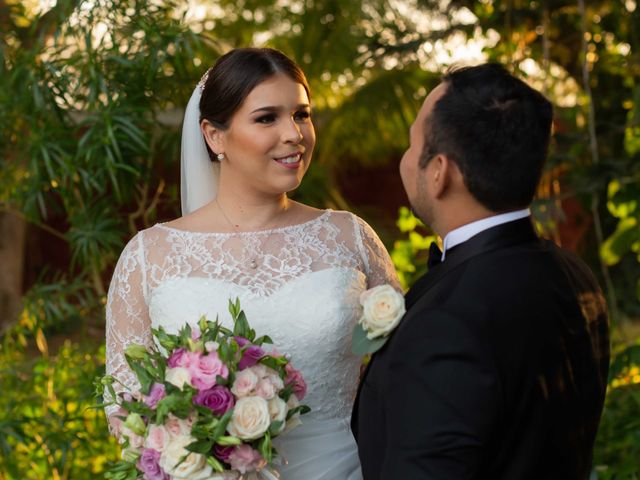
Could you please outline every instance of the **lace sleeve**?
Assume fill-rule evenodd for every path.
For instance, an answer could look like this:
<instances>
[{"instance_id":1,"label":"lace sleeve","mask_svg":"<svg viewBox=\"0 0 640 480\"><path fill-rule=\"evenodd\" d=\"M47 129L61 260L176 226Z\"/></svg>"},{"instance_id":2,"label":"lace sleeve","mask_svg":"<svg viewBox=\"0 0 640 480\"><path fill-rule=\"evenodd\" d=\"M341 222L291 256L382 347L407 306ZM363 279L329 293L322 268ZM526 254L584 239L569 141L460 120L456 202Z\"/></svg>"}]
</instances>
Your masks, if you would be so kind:
<instances>
[{"instance_id":1,"label":"lace sleeve","mask_svg":"<svg viewBox=\"0 0 640 480\"><path fill-rule=\"evenodd\" d=\"M354 216L355 222L356 239L363 261L367 278L367 288L371 288L380 285L389 284L400 292L403 292L393 264L389 254L378 236L375 232L368 224L358 217Z\"/></svg>"},{"instance_id":2,"label":"lace sleeve","mask_svg":"<svg viewBox=\"0 0 640 480\"><path fill-rule=\"evenodd\" d=\"M106 310L106 373L113 376L121 383L115 382L114 387L117 392L128 390L135 391L139 389L139 385L128 365L124 356L124 349L131 343L150 345L152 341L149 313L145 298L146 294L146 277L142 234L138 233L124 249L116 266L109 289ZM105 408L108 417L114 414L117 410L117 405ZM112 428L114 422L109 418Z\"/></svg>"}]
</instances>

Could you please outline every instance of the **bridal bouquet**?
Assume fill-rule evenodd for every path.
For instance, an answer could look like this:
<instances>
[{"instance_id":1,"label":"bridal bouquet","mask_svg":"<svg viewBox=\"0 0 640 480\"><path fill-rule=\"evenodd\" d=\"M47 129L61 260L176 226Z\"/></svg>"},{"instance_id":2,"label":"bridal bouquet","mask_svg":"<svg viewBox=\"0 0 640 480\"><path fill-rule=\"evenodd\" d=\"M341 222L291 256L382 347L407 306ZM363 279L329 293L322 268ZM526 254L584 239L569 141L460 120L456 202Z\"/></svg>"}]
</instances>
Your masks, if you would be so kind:
<instances>
[{"instance_id":1,"label":"bridal bouquet","mask_svg":"<svg viewBox=\"0 0 640 480\"><path fill-rule=\"evenodd\" d=\"M114 387L115 378L107 375L101 379L101 394L114 400L106 405L117 405L126 412L120 417L123 421L120 432L123 449L122 459L107 473L106 478L117 480L159 480L182 479L196 480L233 479L272 467L277 459L277 452L272 443L272 438L299 424L299 414L307 413L311 409L299 403L306 393L306 385L299 371L295 370L287 358L275 352L267 353L264 346L273 342L266 336L257 338L237 300L228 304L234 323L233 331L201 317L196 330L186 325L175 335L167 333L162 327L152 330L156 342L162 348L131 345L125 350L125 358L141 385L140 392L116 394Z\"/></svg>"}]
</instances>

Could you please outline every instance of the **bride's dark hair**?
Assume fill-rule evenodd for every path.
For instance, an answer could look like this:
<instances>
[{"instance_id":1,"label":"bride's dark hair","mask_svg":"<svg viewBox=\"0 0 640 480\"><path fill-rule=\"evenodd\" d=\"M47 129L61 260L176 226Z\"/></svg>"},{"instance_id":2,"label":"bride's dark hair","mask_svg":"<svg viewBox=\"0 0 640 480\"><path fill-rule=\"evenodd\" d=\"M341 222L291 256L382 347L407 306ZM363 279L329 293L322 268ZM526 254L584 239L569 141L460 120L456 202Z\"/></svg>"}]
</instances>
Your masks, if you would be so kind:
<instances>
[{"instance_id":1,"label":"bride's dark hair","mask_svg":"<svg viewBox=\"0 0 640 480\"><path fill-rule=\"evenodd\" d=\"M273 75L280 73L284 74L303 86L310 98L310 91L305 75L298 65L280 51L270 48L239 48L231 51L219 58L215 64L209 71L205 80L199 105L201 120L206 119L219 129L226 130L233 115L240 107L245 99L256 86Z\"/></svg>"}]
</instances>

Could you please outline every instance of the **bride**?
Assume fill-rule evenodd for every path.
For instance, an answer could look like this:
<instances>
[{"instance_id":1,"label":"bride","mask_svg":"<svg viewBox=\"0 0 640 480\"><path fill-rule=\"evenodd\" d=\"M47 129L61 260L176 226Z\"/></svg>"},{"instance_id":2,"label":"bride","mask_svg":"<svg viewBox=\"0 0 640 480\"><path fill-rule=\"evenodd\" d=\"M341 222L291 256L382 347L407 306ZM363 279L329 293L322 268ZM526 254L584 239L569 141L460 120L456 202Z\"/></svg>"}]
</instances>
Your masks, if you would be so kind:
<instances>
[{"instance_id":1,"label":"bride","mask_svg":"<svg viewBox=\"0 0 640 480\"><path fill-rule=\"evenodd\" d=\"M185 113L182 146L182 217L139 232L126 246L118 262L110 286L106 311L107 371L135 390L136 385L122 353L129 343L151 343L151 326L177 331L184 322L195 324L202 314L228 324L227 300L238 297L255 331L272 337L276 349L290 354L293 364L302 372L309 388L305 401L312 409L300 426L275 440L278 450L288 463L279 469L283 480L329 480L362 479L356 445L347 424L356 390L361 359L350 353L350 334L359 314L359 295L364 289L388 282L400 289L388 254L373 230L363 220L348 212L316 209L289 199L286 194L298 187L310 163L315 141L307 80L298 66L276 49L236 49L220 58L195 89ZM107 411L112 428L118 428L114 411Z\"/></svg>"}]
</instances>

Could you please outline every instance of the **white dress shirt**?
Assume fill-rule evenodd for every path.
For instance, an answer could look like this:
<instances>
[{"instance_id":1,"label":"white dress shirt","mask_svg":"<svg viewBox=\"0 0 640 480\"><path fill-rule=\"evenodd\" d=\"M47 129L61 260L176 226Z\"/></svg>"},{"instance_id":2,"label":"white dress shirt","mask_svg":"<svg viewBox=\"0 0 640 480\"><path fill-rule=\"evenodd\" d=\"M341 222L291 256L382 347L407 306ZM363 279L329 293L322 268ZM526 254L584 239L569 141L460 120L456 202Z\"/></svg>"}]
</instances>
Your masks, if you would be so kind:
<instances>
[{"instance_id":1,"label":"white dress shirt","mask_svg":"<svg viewBox=\"0 0 640 480\"><path fill-rule=\"evenodd\" d=\"M449 232L445 237L443 241L443 247L442 260L444 262L447 250L452 248L466 241L485 230L505 223L525 218L531 215L530 209L521 209L523 210L514 211L496 215L479 220L462 226Z\"/></svg>"}]
</instances>

